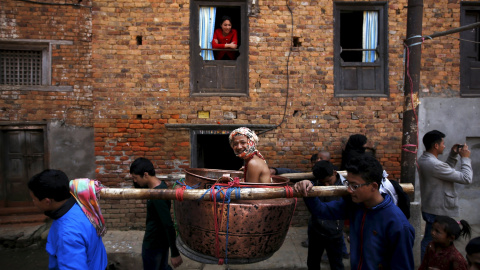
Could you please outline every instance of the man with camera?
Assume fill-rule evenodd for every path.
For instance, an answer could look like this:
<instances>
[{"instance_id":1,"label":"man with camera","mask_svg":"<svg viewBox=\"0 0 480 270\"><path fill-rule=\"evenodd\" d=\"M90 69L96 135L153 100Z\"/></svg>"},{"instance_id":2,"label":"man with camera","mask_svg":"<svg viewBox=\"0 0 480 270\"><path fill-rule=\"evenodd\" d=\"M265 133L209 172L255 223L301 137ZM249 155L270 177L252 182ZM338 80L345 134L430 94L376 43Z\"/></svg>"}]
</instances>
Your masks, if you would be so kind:
<instances>
[{"instance_id":1,"label":"man with camera","mask_svg":"<svg viewBox=\"0 0 480 270\"><path fill-rule=\"evenodd\" d=\"M467 145L455 144L451 149L446 162L439 160L437 156L443 154L445 147L444 141L445 135L441 131L433 130L424 135L423 142L426 150L417 161L421 192L421 203L422 217L426 222L424 237L421 243L421 258L423 259L427 245L432 241L431 233L432 225L437 215L441 215L451 217L459 217L459 211L457 194L455 190L455 183L467 185L472 183L473 173L471 164L470 153ZM461 165L460 172L454 169L457 162L458 155L460 155Z\"/></svg>"}]
</instances>

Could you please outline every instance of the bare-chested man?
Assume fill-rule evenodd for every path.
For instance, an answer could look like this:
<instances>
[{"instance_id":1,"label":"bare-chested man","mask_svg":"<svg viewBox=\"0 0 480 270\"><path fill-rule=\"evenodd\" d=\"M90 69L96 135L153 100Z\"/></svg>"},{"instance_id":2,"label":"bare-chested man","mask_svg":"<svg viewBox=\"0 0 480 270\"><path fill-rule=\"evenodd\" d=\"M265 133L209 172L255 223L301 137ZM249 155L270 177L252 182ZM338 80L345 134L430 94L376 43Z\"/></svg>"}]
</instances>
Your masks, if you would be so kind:
<instances>
[{"instance_id":1,"label":"bare-chested man","mask_svg":"<svg viewBox=\"0 0 480 270\"><path fill-rule=\"evenodd\" d=\"M265 160L258 150L255 148L258 143L258 138L256 134L249 129L245 127L241 127L231 132L229 136L229 142L237 157L244 159L244 172L245 182L259 183L271 183L271 179L270 172Z\"/></svg>"}]
</instances>

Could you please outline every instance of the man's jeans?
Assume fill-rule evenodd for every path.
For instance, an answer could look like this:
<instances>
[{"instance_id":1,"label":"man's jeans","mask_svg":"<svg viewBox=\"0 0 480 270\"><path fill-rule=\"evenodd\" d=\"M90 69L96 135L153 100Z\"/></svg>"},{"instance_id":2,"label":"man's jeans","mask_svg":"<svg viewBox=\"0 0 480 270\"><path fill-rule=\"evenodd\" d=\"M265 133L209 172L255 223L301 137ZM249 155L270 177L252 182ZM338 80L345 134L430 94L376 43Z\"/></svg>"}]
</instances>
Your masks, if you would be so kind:
<instances>
[{"instance_id":1,"label":"man's jeans","mask_svg":"<svg viewBox=\"0 0 480 270\"><path fill-rule=\"evenodd\" d=\"M145 249L147 248L142 247L142 258L143 262L144 270L172 270L172 267L168 265L168 261L169 257L168 254L169 249L163 249L159 248L155 249Z\"/></svg>"},{"instance_id":2,"label":"man's jeans","mask_svg":"<svg viewBox=\"0 0 480 270\"><path fill-rule=\"evenodd\" d=\"M425 222L426 222L424 236L421 242L421 259L422 261L427 247L428 245L432 240L431 232L433 223L434 223L436 216L437 215L430 214L422 211L422 217Z\"/></svg>"}]
</instances>

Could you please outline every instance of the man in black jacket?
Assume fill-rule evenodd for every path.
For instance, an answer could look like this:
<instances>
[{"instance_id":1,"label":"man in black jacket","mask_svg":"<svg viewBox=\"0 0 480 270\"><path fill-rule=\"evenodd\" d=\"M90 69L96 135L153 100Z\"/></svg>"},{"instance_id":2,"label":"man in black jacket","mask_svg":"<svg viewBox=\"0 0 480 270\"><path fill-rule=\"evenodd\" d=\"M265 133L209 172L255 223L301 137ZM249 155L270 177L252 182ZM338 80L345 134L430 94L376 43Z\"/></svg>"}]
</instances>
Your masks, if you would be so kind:
<instances>
[{"instance_id":1,"label":"man in black jacket","mask_svg":"<svg viewBox=\"0 0 480 270\"><path fill-rule=\"evenodd\" d=\"M330 265L330 269L334 270L339 269L345 269L342 260L343 232L344 220L323 220L312 216L309 221L308 228L308 236L309 240L307 264L309 270L316 269L314 270L320 269L321 258L325 249ZM342 186L343 180L341 175L337 173L333 164L328 161L323 160L316 163L313 168L313 173L316 179L313 185L328 186L337 185ZM340 197L318 197L321 201L326 202L340 199Z\"/></svg>"}]
</instances>

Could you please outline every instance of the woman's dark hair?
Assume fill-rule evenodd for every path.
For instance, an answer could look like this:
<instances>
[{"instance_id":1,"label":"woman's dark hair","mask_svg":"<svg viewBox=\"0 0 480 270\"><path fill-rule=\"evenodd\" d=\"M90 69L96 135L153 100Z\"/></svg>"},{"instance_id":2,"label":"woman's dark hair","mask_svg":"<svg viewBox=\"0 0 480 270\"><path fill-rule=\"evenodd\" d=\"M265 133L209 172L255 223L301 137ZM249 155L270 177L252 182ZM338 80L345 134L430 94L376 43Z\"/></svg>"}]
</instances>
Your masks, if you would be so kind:
<instances>
[{"instance_id":1,"label":"woman's dark hair","mask_svg":"<svg viewBox=\"0 0 480 270\"><path fill-rule=\"evenodd\" d=\"M155 176L155 170L153 165L151 161L145 158L138 158L131 164L130 169L130 174L133 174L143 176L146 171L150 176Z\"/></svg>"},{"instance_id":2,"label":"woman's dark hair","mask_svg":"<svg viewBox=\"0 0 480 270\"><path fill-rule=\"evenodd\" d=\"M364 146L367 142L367 138L365 135L359 134L355 134L350 136L345 146L345 148L342 152L341 170L345 170L346 166L352 158L354 158L364 154L366 149Z\"/></svg>"},{"instance_id":3,"label":"woman's dark hair","mask_svg":"<svg viewBox=\"0 0 480 270\"><path fill-rule=\"evenodd\" d=\"M58 202L62 201L71 197L69 185L69 179L66 174L62 171L58 170L47 169L38 174L35 175L29 180L28 185L29 190L40 200L47 198L52 199Z\"/></svg>"},{"instance_id":4,"label":"woman's dark hair","mask_svg":"<svg viewBox=\"0 0 480 270\"><path fill-rule=\"evenodd\" d=\"M462 235L465 239L470 238L471 234L471 228L468 222L464 220L460 220L460 222L455 221L454 219L446 216L436 216L434 224L435 223L437 223L442 226L448 236L454 236L455 241L456 240ZM459 228L461 224L462 228Z\"/></svg>"},{"instance_id":5,"label":"woman's dark hair","mask_svg":"<svg viewBox=\"0 0 480 270\"><path fill-rule=\"evenodd\" d=\"M220 25L221 25L227 20L229 20L231 24L232 22L232 21L230 17L226 15L224 16L222 16L220 21Z\"/></svg>"},{"instance_id":6,"label":"woman's dark hair","mask_svg":"<svg viewBox=\"0 0 480 270\"><path fill-rule=\"evenodd\" d=\"M383 169L381 165L378 160L374 157L369 155L364 155L352 158L346 166L347 173L348 172L359 175L367 183L371 183L376 182L380 188L383 177Z\"/></svg>"},{"instance_id":7,"label":"woman's dark hair","mask_svg":"<svg viewBox=\"0 0 480 270\"><path fill-rule=\"evenodd\" d=\"M359 153L363 153L365 152L365 148L364 146L367 142L367 138L365 135L359 134L355 134L350 136L347 142L345 149L347 151L353 150Z\"/></svg>"}]
</instances>

